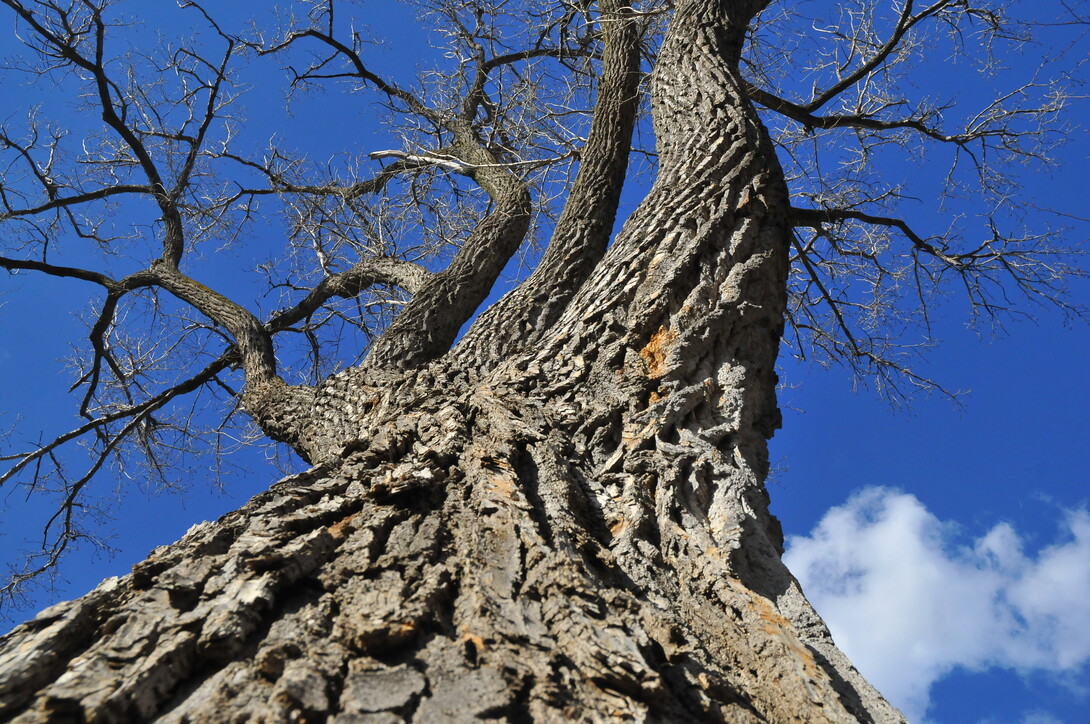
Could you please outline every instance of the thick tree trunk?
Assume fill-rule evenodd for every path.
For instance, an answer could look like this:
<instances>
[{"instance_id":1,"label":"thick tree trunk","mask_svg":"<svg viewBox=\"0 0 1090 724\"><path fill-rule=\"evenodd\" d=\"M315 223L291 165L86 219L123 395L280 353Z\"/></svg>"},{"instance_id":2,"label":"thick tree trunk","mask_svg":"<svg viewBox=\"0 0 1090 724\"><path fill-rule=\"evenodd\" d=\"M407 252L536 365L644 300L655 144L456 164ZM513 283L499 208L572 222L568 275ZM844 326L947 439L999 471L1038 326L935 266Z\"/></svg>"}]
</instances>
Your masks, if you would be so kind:
<instances>
[{"instance_id":1,"label":"thick tree trunk","mask_svg":"<svg viewBox=\"0 0 1090 724\"><path fill-rule=\"evenodd\" d=\"M0 640L0 717L22 721L419 721L901 721L901 717L850 667L780 561L781 534L766 505L767 439L779 425L774 368L784 313L789 225L787 191L769 139L744 94L736 66L745 26L762 2L680 2L655 70L653 101L662 170L648 197L535 348L476 372L471 342L422 370L393 373L370 367L335 376L274 424L298 429L297 443L318 466L281 482L223 520L194 527L180 543L156 551L124 579L107 581L83 599L54 606Z\"/></svg>"}]
</instances>

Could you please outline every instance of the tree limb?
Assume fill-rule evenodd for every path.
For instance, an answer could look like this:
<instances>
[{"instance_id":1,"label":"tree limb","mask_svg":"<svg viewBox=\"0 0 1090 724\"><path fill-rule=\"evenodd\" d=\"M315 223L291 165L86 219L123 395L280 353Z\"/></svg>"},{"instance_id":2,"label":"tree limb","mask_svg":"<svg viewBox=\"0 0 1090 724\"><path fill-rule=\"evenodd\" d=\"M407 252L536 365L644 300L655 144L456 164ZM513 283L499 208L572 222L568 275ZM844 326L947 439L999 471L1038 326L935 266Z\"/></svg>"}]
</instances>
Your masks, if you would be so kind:
<instances>
[{"instance_id":1,"label":"tree limb","mask_svg":"<svg viewBox=\"0 0 1090 724\"><path fill-rule=\"evenodd\" d=\"M334 297L347 298L355 297L364 289L379 284L386 284L400 287L411 293L417 293L434 274L414 263L392 258L380 258L361 259L349 270L327 277L314 287L304 299L290 309L277 313L264 326L271 334L282 330L309 316L322 307L325 302Z\"/></svg>"},{"instance_id":2,"label":"tree limb","mask_svg":"<svg viewBox=\"0 0 1090 724\"><path fill-rule=\"evenodd\" d=\"M801 106L806 112L813 113L849 88L857 84L882 65L885 61L897 48L908 31L921 21L935 14L956 0L939 0L916 15L912 14L914 4L913 0L904 0L904 4L894 31L880 49L868 60L859 65L856 69L840 78L827 89L816 93L810 101Z\"/></svg>"},{"instance_id":3,"label":"tree limb","mask_svg":"<svg viewBox=\"0 0 1090 724\"><path fill-rule=\"evenodd\" d=\"M895 227L920 250L956 268L960 268L964 263L962 255L949 255L917 234L903 219L875 215L852 209L804 209L792 207L791 212L796 226L803 226L821 230L825 224L854 220L870 224Z\"/></svg>"}]
</instances>

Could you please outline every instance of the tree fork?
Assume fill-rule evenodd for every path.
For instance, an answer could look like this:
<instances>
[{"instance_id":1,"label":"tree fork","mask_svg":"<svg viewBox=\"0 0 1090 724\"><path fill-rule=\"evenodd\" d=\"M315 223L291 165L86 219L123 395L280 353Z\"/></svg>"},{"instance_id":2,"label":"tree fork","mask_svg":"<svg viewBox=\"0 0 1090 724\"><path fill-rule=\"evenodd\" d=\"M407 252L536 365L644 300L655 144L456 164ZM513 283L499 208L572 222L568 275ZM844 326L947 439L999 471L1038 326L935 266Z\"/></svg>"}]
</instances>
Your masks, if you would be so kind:
<instances>
[{"instance_id":1,"label":"tree fork","mask_svg":"<svg viewBox=\"0 0 1090 724\"><path fill-rule=\"evenodd\" d=\"M458 346L455 356L479 367L490 368L512 354L530 348L555 321L604 254L612 232L629 159L639 100L641 41L646 21L614 0L603 0L599 5L604 47L601 73L596 87L596 98L588 139L581 153L579 170L543 258L528 279L482 314Z\"/></svg>"}]
</instances>

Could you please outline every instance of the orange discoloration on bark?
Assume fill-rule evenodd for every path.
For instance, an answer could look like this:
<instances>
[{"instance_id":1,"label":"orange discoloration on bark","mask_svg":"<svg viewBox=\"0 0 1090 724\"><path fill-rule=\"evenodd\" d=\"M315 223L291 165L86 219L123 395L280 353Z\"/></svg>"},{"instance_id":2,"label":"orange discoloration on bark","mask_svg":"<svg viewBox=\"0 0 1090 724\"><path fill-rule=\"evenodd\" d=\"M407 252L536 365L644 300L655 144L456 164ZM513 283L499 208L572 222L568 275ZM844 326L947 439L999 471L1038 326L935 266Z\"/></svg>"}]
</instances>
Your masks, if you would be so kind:
<instances>
[{"instance_id":1,"label":"orange discoloration on bark","mask_svg":"<svg viewBox=\"0 0 1090 724\"><path fill-rule=\"evenodd\" d=\"M756 611L757 615L762 622L762 630L765 634L775 637L791 650L796 661L802 664L803 670L808 677L813 678L819 676L819 670L811 651L799 642L797 638L788 632L794 630L793 624L772 607L766 599L756 595L751 598L750 606Z\"/></svg>"},{"instance_id":2,"label":"orange discoloration on bark","mask_svg":"<svg viewBox=\"0 0 1090 724\"><path fill-rule=\"evenodd\" d=\"M678 332L663 325L651 338L649 342L639 353L647 366L648 376L652 378L661 377L666 371L666 362L670 349L679 337Z\"/></svg>"},{"instance_id":3,"label":"orange discoloration on bark","mask_svg":"<svg viewBox=\"0 0 1090 724\"><path fill-rule=\"evenodd\" d=\"M725 560L722 550L717 546L712 545L707 547L705 551L708 557L715 561L722 562Z\"/></svg>"},{"instance_id":4,"label":"orange discoloration on bark","mask_svg":"<svg viewBox=\"0 0 1090 724\"><path fill-rule=\"evenodd\" d=\"M509 477L497 475L488 480L493 489L506 498L511 499L515 498L516 487L513 480Z\"/></svg>"},{"instance_id":5,"label":"orange discoloration on bark","mask_svg":"<svg viewBox=\"0 0 1090 724\"><path fill-rule=\"evenodd\" d=\"M487 647L485 642L482 636L463 630L463 634L460 640L465 644L472 645L478 654L479 654L485 651Z\"/></svg>"},{"instance_id":6,"label":"orange discoloration on bark","mask_svg":"<svg viewBox=\"0 0 1090 724\"><path fill-rule=\"evenodd\" d=\"M358 513L354 513L341 520L333 524L329 528L329 533L332 538L337 541L343 540L349 532L348 529L354 519L357 517Z\"/></svg>"},{"instance_id":7,"label":"orange discoloration on bark","mask_svg":"<svg viewBox=\"0 0 1090 724\"><path fill-rule=\"evenodd\" d=\"M488 484L503 497L509 499L516 499L517 480L512 463L506 457L488 456L482 459L482 468L491 474L487 477Z\"/></svg>"}]
</instances>

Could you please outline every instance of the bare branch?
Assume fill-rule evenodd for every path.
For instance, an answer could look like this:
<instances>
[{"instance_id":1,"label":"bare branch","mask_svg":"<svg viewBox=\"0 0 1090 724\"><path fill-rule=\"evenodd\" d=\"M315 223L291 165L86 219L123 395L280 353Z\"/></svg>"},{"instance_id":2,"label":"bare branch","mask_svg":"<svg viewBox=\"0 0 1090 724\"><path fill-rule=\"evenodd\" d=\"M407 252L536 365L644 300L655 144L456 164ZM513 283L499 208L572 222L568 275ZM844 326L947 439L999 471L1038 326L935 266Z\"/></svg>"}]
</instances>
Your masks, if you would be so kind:
<instances>
[{"instance_id":1,"label":"bare branch","mask_svg":"<svg viewBox=\"0 0 1090 724\"><path fill-rule=\"evenodd\" d=\"M356 49L341 42L327 32L312 28L291 33L281 42L259 49L259 54L271 54L281 52L303 39L312 38L329 47L334 51L334 55L300 73L296 73L294 83L300 83L315 79L348 78L355 77L372 84L381 92L393 99L403 102L411 112L421 116L437 124L442 124L444 119L421 101L412 93L382 78L368 69ZM332 75L320 73L319 71L335 57L341 57L349 63L351 71ZM328 23L332 24L332 12Z\"/></svg>"},{"instance_id":2,"label":"bare branch","mask_svg":"<svg viewBox=\"0 0 1090 724\"><path fill-rule=\"evenodd\" d=\"M233 349L225 352L195 375L133 406L99 417L61 435L30 452L3 456L0 460L15 461L12 467L0 474L0 487L10 481L30 465L53 453L63 445L99 430L105 426L118 421L142 419L181 396L194 391L209 382L218 374L237 362L237 354ZM134 428L126 427L130 432ZM100 467L101 462L94 467Z\"/></svg>"},{"instance_id":3,"label":"bare branch","mask_svg":"<svg viewBox=\"0 0 1090 724\"><path fill-rule=\"evenodd\" d=\"M9 208L0 215L0 219L37 215L53 210L80 205L90 202L127 194L152 194L152 189L147 186L125 184L117 186L108 187L89 192L53 199L46 203L34 207L18 209Z\"/></svg>"},{"instance_id":4,"label":"bare branch","mask_svg":"<svg viewBox=\"0 0 1090 724\"><path fill-rule=\"evenodd\" d=\"M903 219L879 216L852 209L808 209L792 208L792 215L797 226L807 226L820 231L827 224L853 220L871 224L895 227L919 250L937 258L954 267L960 267L964 262L964 256L956 255L949 255L919 235Z\"/></svg>"},{"instance_id":5,"label":"bare branch","mask_svg":"<svg viewBox=\"0 0 1090 724\"><path fill-rule=\"evenodd\" d=\"M372 258L359 261L349 270L323 279L303 300L290 309L277 313L264 326L271 332L282 330L311 315L323 306L326 301L333 297L350 298L357 296L362 290L375 285L382 284L401 287L411 294L419 291L434 274L419 265L391 258Z\"/></svg>"},{"instance_id":6,"label":"bare branch","mask_svg":"<svg viewBox=\"0 0 1090 724\"><path fill-rule=\"evenodd\" d=\"M850 88L864 80L886 61L898 48L906 34L916 25L957 2L957 0L939 0L913 16L914 0L904 0L902 9L894 29L884 44L870 57L851 70L838 73L839 79L825 90L815 92L813 98L801 107L808 113L813 113Z\"/></svg>"}]
</instances>

